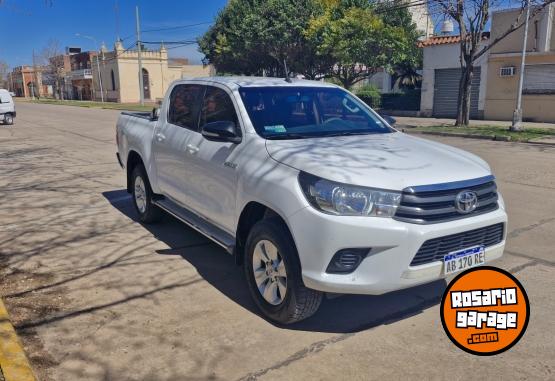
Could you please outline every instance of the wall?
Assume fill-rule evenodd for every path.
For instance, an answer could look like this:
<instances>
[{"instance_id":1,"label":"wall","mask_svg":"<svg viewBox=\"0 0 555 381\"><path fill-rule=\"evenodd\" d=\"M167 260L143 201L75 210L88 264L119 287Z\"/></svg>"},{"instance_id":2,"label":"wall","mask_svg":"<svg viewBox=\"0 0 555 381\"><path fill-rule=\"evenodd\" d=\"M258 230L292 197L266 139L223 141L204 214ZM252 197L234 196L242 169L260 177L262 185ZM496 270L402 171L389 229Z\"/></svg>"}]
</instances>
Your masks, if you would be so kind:
<instances>
[{"instance_id":1,"label":"wall","mask_svg":"<svg viewBox=\"0 0 555 381\"><path fill-rule=\"evenodd\" d=\"M184 78L203 77L216 75L212 67L213 66L195 65L186 65L181 67L181 76Z\"/></svg>"},{"instance_id":2,"label":"wall","mask_svg":"<svg viewBox=\"0 0 555 381\"><path fill-rule=\"evenodd\" d=\"M140 101L138 51L124 51L123 47L120 42L116 42L113 51L105 51L100 61L100 69L102 80L104 100L113 102L130 103L136 103ZM163 98L167 89L173 81L186 77L204 77L212 74L211 67L204 67L200 65L193 65L181 64L189 61L185 59L172 60L172 65L168 65L168 58L167 51L163 46L158 50L142 51L142 66L148 73L149 78L150 98L144 100L153 102ZM93 72L95 95L96 101L101 99L99 80L95 57L90 65ZM111 74L113 70L114 75L115 89L112 85Z\"/></svg>"},{"instance_id":3,"label":"wall","mask_svg":"<svg viewBox=\"0 0 555 381\"><path fill-rule=\"evenodd\" d=\"M426 37L433 35L434 31L434 23L430 15L427 4L417 5L413 3L408 9L411 14L413 22L416 24L418 30ZM411 2L407 1L407 5Z\"/></svg>"},{"instance_id":4,"label":"wall","mask_svg":"<svg viewBox=\"0 0 555 381\"><path fill-rule=\"evenodd\" d=\"M555 6L552 8L550 16L551 20L551 38L550 49L551 51L555 51Z\"/></svg>"},{"instance_id":5,"label":"wall","mask_svg":"<svg viewBox=\"0 0 555 381\"><path fill-rule=\"evenodd\" d=\"M516 54L515 55L495 56L490 56L488 71L488 91L486 99L485 115L486 119L497 120L512 120L513 112L516 106L517 89L518 87L519 73L511 77L500 77L499 74L500 67L507 66L514 66L520 69L520 55ZM545 122L555 122L555 95L525 95L523 97L523 118L527 120ZM555 64L555 53L530 53L526 59L526 65L532 65L550 63Z\"/></svg>"},{"instance_id":6,"label":"wall","mask_svg":"<svg viewBox=\"0 0 555 381\"><path fill-rule=\"evenodd\" d=\"M433 112L435 77L435 69L460 68L460 61L459 57L460 45L456 43L436 45L425 47L424 46L421 99L420 114L423 116L431 116ZM487 54L485 54L476 62L476 66L481 66L480 91L478 105L478 110L484 110L486 95L487 78L488 74L487 67Z\"/></svg>"},{"instance_id":7,"label":"wall","mask_svg":"<svg viewBox=\"0 0 555 381\"><path fill-rule=\"evenodd\" d=\"M532 19L530 21L527 42L527 51L545 51L554 50L555 46L555 38L553 38L553 23L554 5L550 5ZM492 40L508 30L515 21L520 13L520 9L513 10L499 11L492 14L491 40ZM491 50L491 54L502 53L514 53L522 51L522 43L524 35L524 28L523 27L511 33L497 44ZM520 18L524 21L524 15Z\"/></svg>"}]
</instances>

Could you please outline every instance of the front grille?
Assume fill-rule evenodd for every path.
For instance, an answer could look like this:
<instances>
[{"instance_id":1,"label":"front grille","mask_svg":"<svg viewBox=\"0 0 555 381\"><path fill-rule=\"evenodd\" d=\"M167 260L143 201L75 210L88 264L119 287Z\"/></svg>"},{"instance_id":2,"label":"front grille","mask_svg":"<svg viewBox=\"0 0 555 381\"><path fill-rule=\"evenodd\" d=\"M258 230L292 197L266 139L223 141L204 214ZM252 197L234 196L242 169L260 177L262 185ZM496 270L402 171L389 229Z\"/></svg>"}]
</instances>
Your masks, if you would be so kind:
<instances>
[{"instance_id":1,"label":"front grille","mask_svg":"<svg viewBox=\"0 0 555 381\"><path fill-rule=\"evenodd\" d=\"M493 211L498 208L498 199L497 188L493 176L489 176L484 178L474 180L426 186L420 186L408 188L403 191L401 201L396 213L394 219L406 222L418 224L430 224L444 222L469 217ZM460 192L469 190L474 191L477 195L478 203L476 209L470 213L464 214L460 213L455 207L455 199Z\"/></svg>"},{"instance_id":2,"label":"front grille","mask_svg":"<svg viewBox=\"0 0 555 381\"><path fill-rule=\"evenodd\" d=\"M494 225L489 226L464 232L428 240L422 245L413 259L410 265L416 266L437 261L442 261L444 256L452 252L476 246L492 246L502 242L504 233L504 223L499 223Z\"/></svg>"}]
</instances>

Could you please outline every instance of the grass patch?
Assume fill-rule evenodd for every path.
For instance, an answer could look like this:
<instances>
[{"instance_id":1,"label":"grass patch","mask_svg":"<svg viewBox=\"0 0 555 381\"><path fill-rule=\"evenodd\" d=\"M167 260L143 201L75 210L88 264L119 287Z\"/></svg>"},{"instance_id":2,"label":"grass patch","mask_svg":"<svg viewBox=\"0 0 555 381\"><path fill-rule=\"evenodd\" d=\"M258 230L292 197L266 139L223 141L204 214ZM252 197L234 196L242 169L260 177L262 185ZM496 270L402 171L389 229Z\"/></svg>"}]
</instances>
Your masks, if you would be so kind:
<instances>
[{"instance_id":1,"label":"grass patch","mask_svg":"<svg viewBox=\"0 0 555 381\"><path fill-rule=\"evenodd\" d=\"M49 99L42 99L38 100L31 100L27 102L34 103L60 105L73 106L91 108L113 109L116 110L139 111L145 111L150 112L155 105L153 104L141 106L140 104L132 103L99 102L91 101L62 100Z\"/></svg>"},{"instance_id":2,"label":"grass patch","mask_svg":"<svg viewBox=\"0 0 555 381\"><path fill-rule=\"evenodd\" d=\"M535 139L555 137L555 129L543 128L526 128L521 132L509 131L509 127L495 126L477 126L465 127L443 126L432 126L428 127L421 127L411 128L408 132L412 131L435 132L455 133L459 134L478 135L485 135L493 137L495 136L510 137L510 141L517 141L524 142Z\"/></svg>"}]
</instances>

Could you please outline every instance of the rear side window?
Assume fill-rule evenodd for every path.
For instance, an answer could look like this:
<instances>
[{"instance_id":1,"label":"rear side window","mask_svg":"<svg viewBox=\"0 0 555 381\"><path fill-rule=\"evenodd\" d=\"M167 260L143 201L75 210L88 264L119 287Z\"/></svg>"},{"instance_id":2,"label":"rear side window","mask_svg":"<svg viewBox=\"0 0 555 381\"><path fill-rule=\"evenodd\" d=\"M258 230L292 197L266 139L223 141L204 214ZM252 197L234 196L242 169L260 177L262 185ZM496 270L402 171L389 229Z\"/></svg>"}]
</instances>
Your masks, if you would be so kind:
<instances>
[{"instance_id":1,"label":"rear side window","mask_svg":"<svg viewBox=\"0 0 555 381\"><path fill-rule=\"evenodd\" d=\"M238 127L238 118L232 101L229 95L223 90L219 88L208 86L204 97L200 124L201 126L207 123L222 121L230 121L234 123L237 129Z\"/></svg>"},{"instance_id":2,"label":"rear side window","mask_svg":"<svg viewBox=\"0 0 555 381\"><path fill-rule=\"evenodd\" d=\"M204 88L202 85L187 85L179 85L175 86L170 95L170 101L168 118L168 122L182 127L196 131L198 128L198 118L200 106Z\"/></svg>"}]
</instances>

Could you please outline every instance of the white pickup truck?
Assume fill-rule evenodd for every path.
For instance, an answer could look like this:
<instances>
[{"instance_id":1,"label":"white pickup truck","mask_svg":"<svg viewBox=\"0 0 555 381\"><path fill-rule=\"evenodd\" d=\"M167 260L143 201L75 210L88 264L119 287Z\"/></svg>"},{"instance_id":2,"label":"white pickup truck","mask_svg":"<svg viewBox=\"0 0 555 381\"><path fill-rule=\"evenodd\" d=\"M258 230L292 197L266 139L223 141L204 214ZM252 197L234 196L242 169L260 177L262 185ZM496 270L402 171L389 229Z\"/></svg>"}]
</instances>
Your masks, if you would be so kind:
<instances>
[{"instance_id":1,"label":"white pickup truck","mask_svg":"<svg viewBox=\"0 0 555 381\"><path fill-rule=\"evenodd\" d=\"M247 283L253 298L266 317L280 323L292 323L311 316L319 308L323 293L381 294L433 281L501 257L505 245L507 217L504 204L488 164L476 156L452 147L407 135L392 128L385 120L352 94L334 85L321 82L247 77L212 77L177 81L171 85L161 106L151 114L123 113L117 123L118 160L127 173L127 190L132 194L139 221L146 223L154 222L164 210L213 240L236 258L236 262L244 267Z\"/></svg>"}]
</instances>

